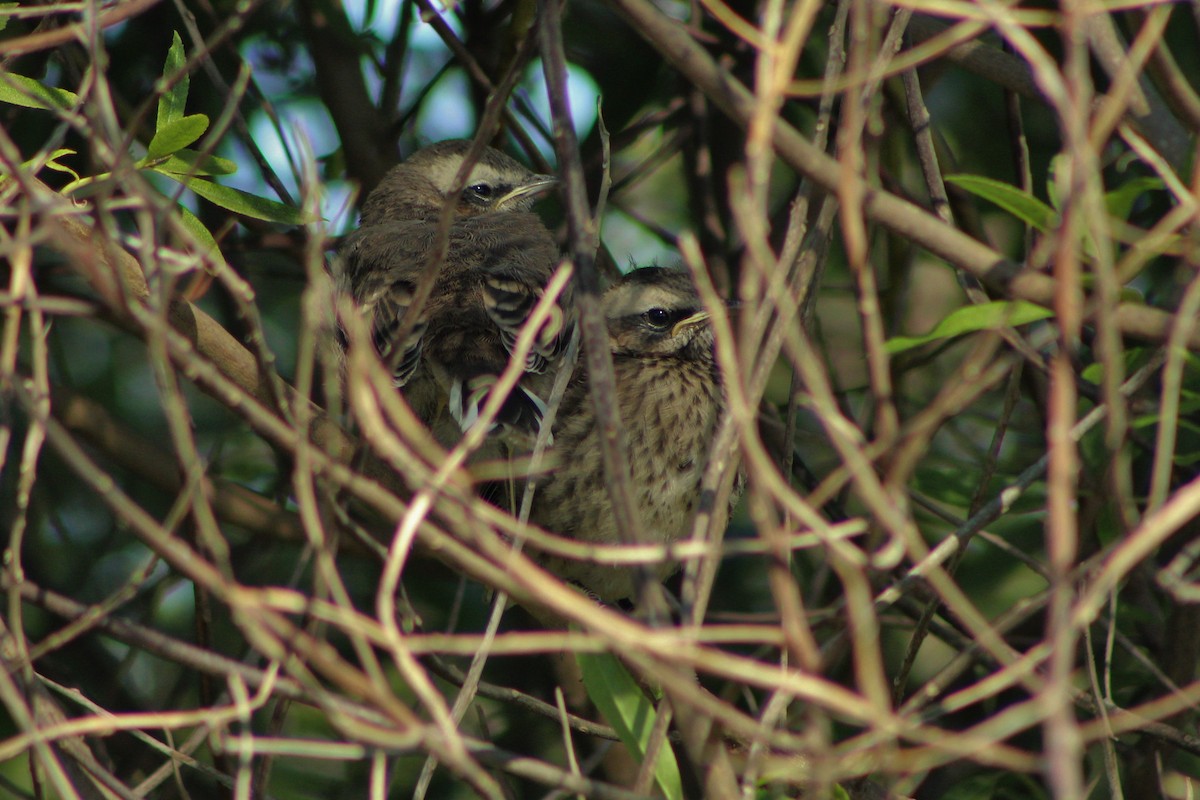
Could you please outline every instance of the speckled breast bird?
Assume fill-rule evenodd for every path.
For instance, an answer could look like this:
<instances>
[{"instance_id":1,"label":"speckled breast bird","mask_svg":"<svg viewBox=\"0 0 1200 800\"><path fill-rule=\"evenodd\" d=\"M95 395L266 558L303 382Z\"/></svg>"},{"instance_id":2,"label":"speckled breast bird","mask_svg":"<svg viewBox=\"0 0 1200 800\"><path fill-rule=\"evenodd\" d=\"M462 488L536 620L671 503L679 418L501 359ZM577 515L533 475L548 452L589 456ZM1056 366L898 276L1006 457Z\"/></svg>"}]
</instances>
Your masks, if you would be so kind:
<instances>
[{"instance_id":1,"label":"speckled breast bird","mask_svg":"<svg viewBox=\"0 0 1200 800\"><path fill-rule=\"evenodd\" d=\"M471 170L459 197L448 197L471 144L466 140L451 140L425 147L391 170L364 201L359 229L346 238L335 273L335 284L368 317L374 343L412 407L445 446L452 446L474 421L491 382L506 367L518 332L558 264L560 254L552 234L530 209L534 200L557 182L553 177L536 174L502 152L487 147ZM554 318L541 329L535 347L524 365L525 375L504 406L498 422L525 431L537 431L553 370L549 368L563 348L570 301L561 297ZM439 217L447 201L454 204L446 259L438 267L432 291L403 342L397 340L424 269L438 244Z\"/></svg>"},{"instance_id":2,"label":"speckled breast bird","mask_svg":"<svg viewBox=\"0 0 1200 800\"><path fill-rule=\"evenodd\" d=\"M606 291L602 299L616 379L615 391L629 447L632 484L643 531L651 543L672 543L689 535L699 501L702 477L710 458L710 450L725 403L721 379L715 362L712 330L689 276L683 271L651 267L633 270ZM556 470L536 490L531 520L552 532L584 542L615 544L620 542L603 468L600 439L586 376L581 365L568 387L553 428ZM544 556L539 558L544 567L608 603L632 596L636 588L634 568ZM653 568L659 579L666 579L679 565L665 562Z\"/></svg>"}]
</instances>

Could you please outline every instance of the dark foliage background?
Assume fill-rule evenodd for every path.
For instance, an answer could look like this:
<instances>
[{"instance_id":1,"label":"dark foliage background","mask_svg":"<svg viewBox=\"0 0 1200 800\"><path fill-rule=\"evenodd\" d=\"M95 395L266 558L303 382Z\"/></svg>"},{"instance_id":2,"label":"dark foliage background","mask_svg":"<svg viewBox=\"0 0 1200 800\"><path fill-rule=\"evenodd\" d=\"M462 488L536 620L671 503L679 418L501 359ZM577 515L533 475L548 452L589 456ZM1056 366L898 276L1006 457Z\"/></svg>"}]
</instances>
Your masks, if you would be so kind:
<instances>
[{"instance_id":1,"label":"dark foliage background","mask_svg":"<svg viewBox=\"0 0 1200 800\"><path fill-rule=\"evenodd\" d=\"M884 796L967 798L1192 797L1200 780L1197 579L1197 276L1195 134L1200 125L1200 13L1194 5L942 3L916 14L904 3L570 1L557 12L529 0L342 4L130 0L119 4L6 4L0 10L0 269L0 512L8 537L3 572L0 786L14 797L631 797L666 791L620 743L569 673L563 651L614 652L655 697L663 721L649 747L675 753L685 797ZM684 264L743 301L723 364L739 395L717 450L744 463L750 488L732 518L699 530L713 546L668 587L681 601L678 626L652 631L638 614L598 607L507 552L517 522L472 497L459 470L420 503L446 461L395 408L375 434L360 413L383 396L363 368L356 403L330 379L324 265L362 198L392 164L429 141L474 134L493 103L504 110L488 141L598 198L609 177L595 268L609 278L634 263ZM569 119L547 113L546 75L568 64L579 167L563 163ZM561 194L538 207L571 254L590 252ZM573 631L544 630L520 607L494 615L495 589L572 619ZM210 179L248 194L193 194L213 155L230 161ZM202 113L208 125L167 148L166 125ZM13 74L71 94L40 100ZM177 32L181 57L171 80L162 77ZM187 74L186 107L162 116ZM512 74L524 76L511 96L492 91ZM481 651L482 685L465 675Z\"/></svg>"}]
</instances>

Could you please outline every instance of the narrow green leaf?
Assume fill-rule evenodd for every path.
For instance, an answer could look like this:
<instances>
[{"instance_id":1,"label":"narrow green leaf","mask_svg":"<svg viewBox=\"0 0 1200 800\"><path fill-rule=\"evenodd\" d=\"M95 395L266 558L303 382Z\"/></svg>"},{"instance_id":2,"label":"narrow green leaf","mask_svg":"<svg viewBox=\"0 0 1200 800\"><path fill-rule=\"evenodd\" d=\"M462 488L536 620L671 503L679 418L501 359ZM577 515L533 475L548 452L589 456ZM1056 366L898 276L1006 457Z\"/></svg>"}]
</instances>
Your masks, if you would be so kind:
<instances>
[{"instance_id":1,"label":"narrow green leaf","mask_svg":"<svg viewBox=\"0 0 1200 800\"><path fill-rule=\"evenodd\" d=\"M195 114L182 117L159 128L150 142L145 160L150 161L170 155L191 144L201 137L207 129L209 124L208 116L201 114Z\"/></svg>"},{"instance_id":2,"label":"narrow green leaf","mask_svg":"<svg viewBox=\"0 0 1200 800\"><path fill-rule=\"evenodd\" d=\"M590 698L602 715L617 732L623 743L640 762L644 759L656 716L655 709L617 658L609 653L577 653L576 657L581 669L584 685ZM655 765L655 781L667 800L683 800L682 781L674 754L668 744L664 742Z\"/></svg>"},{"instance_id":3,"label":"narrow green leaf","mask_svg":"<svg viewBox=\"0 0 1200 800\"><path fill-rule=\"evenodd\" d=\"M46 168L61 172L71 175L73 179L72 184L79 181L79 175L70 166L57 162L61 157L78 154L74 149L60 148L51 152L44 162L39 163L42 157L40 154L21 163L23 168L38 170ZM0 185L11 179L10 175L0 171Z\"/></svg>"},{"instance_id":4,"label":"narrow green leaf","mask_svg":"<svg viewBox=\"0 0 1200 800\"><path fill-rule=\"evenodd\" d=\"M155 171L183 184L200 196L224 208L249 217L266 221L290 224L303 224L308 220L301 210L284 204L200 179L189 179L179 174L160 171L156 167Z\"/></svg>"},{"instance_id":5,"label":"narrow green leaf","mask_svg":"<svg viewBox=\"0 0 1200 800\"><path fill-rule=\"evenodd\" d=\"M178 207L184 227L193 235L209 257L223 264L223 259L215 239L203 223L186 207L179 205Z\"/></svg>"},{"instance_id":6,"label":"narrow green leaf","mask_svg":"<svg viewBox=\"0 0 1200 800\"><path fill-rule=\"evenodd\" d=\"M159 97L156 126L156 133L167 126L183 117L189 90L190 77L185 72ZM163 85L166 86L181 70L186 61L186 57L180 36L177 31L173 33L172 44L168 52L163 71Z\"/></svg>"},{"instance_id":7,"label":"narrow green leaf","mask_svg":"<svg viewBox=\"0 0 1200 800\"><path fill-rule=\"evenodd\" d=\"M1196 423L1189 422L1200 409L1200 400L1181 401L1176 411L1177 421L1180 426L1186 428L1197 429ZM1161 413L1156 412L1135 417L1131 424L1136 429L1142 429L1156 425L1160 422Z\"/></svg>"},{"instance_id":8,"label":"narrow green leaf","mask_svg":"<svg viewBox=\"0 0 1200 800\"><path fill-rule=\"evenodd\" d=\"M174 173L182 175L211 176L229 175L237 172L237 164L230 160L211 155L203 155L193 150L184 148L178 150L162 161L157 162L154 166L157 171Z\"/></svg>"},{"instance_id":9,"label":"narrow green leaf","mask_svg":"<svg viewBox=\"0 0 1200 800\"><path fill-rule=\"evenodd\" d=\"M1057 224L1058 214L1049 206L1030 194L1008 184L980 176L963 174L948 176L944 180L998 206L1038 230L1044 232L1049 230Z\"/></svg>"},{"instance_id":10,"label":"narrow green leaf","mask_svg":"<svg viewBox=\"0 0 1200 800\"><path fill-rule=\"evenodd\" d=\"M0 70L0 101L29 108L53 110L70 108L75 105L78 99L77 95L66 90L44 86L39 82L31 78Z\"/></svg>"},{"instance_id":11,"label":"narrow green leaf","mask_svg":"<svg viewBox=\"0 0 1200 800\"><path fill-rule=\"evenodd\" d=\"M988 303L968 306L957 309L945 317L926 335L911 337L895 337L885 342L885 350L890 354L896 354L936 340L951 338L967 333L1017 326L1054 316L1052 311L1025 301L996 301Z\"/></svg>"},{"instance_id":12,"label":"narrow green leaf","mask_svg":"<svg viewBox=\"0 0 1200 800\"><path fill-rule=\"evenodd\" d=\"M1059 197L1058 186L1058 175L1068 168L1065 165L1067 161L1065 154L1059 153L1051 158L1047 170L1046 190L1048 198L1052 207L1056 210L1061 210L1063 207L1062 198Z\"/></svg>"},{"instance_id":13,"label":"narrow green leaf","mask_svg":"<svg viewBox=\"0 0 1200 800\"><path fill-rule=\"evenodd\" d=\"M7 26L9 19L9 15L3 12L9 9L17 8L20 3L12 2L0 3L0 31L3 31Z\"/></svg>"},{"instance_id":14,"label":"narrow green leaf","mask_svg":"<svg viewBox=\"0 0 1200 800\"><path fill-rule=\"evenodd\" d=\"M54 151L46 162L45 167L50 169L68 174L73 178L73 181L79 181L80 177L76 171L68 165L60 163L59 159L63 157L77 154L75 150L65 148L61 148Z\"/></svg>"},{"instance_id":15,"label":"narrow green leaf","mask_svg":"<svg viewBox=\"0 0 1200 800\"><path fill-rule=\"evenodd\" d=\"M1160 178L1144 176L1130 179L1115 189L1105 194L1106 205L1110 215L1121 220L1127 220L1136 201L1144 194L1151 191L1164 190L1166 186Z\"/></svg>"}]
</instances>

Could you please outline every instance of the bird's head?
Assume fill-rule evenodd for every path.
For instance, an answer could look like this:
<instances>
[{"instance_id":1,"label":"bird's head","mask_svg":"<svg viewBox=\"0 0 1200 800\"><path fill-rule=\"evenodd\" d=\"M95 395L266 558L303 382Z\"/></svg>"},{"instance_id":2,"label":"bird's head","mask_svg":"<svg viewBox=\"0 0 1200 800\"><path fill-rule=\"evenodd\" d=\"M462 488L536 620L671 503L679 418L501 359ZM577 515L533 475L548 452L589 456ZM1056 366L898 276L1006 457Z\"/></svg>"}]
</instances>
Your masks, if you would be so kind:
<instances>
[{"instance_id":1,"label":"bird's head","mask_svg":"<svg viewBox=\"0 0 1200 800\"><path fill-rule=\"evenodd\" d=\"M362 224L367 225L392 219L422 218L441 212L471 146L469 140L449 140L423 148L388 173L363 204ZM457 203L456 212L463 216L506 211L528 211L536 198L558 182L554 177L535 173L500 151L487 146L471 169Z\"/></svg>"},{"instance_id":2,"label":"bird's head","mask_svg":"<svg viewBox=\"0 0 1200 800\"><path fill-rule=\"evenodd\" d=\"M644 267L630 272L605 292L602 301L613 353L619 355L642 356L655 355L710 359L712 355L713 335L708 313L704 309L687 273L677 270L655 267Z\"/></svg>"}]
</instances>

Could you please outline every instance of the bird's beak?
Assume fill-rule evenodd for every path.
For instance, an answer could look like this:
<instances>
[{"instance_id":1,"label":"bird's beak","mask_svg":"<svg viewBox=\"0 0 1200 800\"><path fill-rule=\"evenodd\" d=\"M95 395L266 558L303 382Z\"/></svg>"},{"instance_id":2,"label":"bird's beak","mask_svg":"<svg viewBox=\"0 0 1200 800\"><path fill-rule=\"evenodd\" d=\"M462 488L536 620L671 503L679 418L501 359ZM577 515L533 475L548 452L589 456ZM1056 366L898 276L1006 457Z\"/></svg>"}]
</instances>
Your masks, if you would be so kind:
<instances>
[{"instance_id":1,"label":"bird's beak","mask_svg":"<svg viewBox=\"0 0 1200 800\"><path fill-rule=\"evenodd\" d=\"M676 323L671 332L672 337L676 336L682 331L688 328L697 326L706 323L711 315L706 311L700 311L683 319Z\"/></svg>"},{"instance_id":2,"label":"bird's beak","mask_svg":"<svg viewBox=\"0 0 1200 800\"><path fill-rule=\"evenodd\" d=\"M534 175L528 182L516 187L497 201L496 208L502 210L520 202L523 198L533 198L549 190L558 183L558 179L553 176L545 175Z\"/></svg>"}]
</instances>

